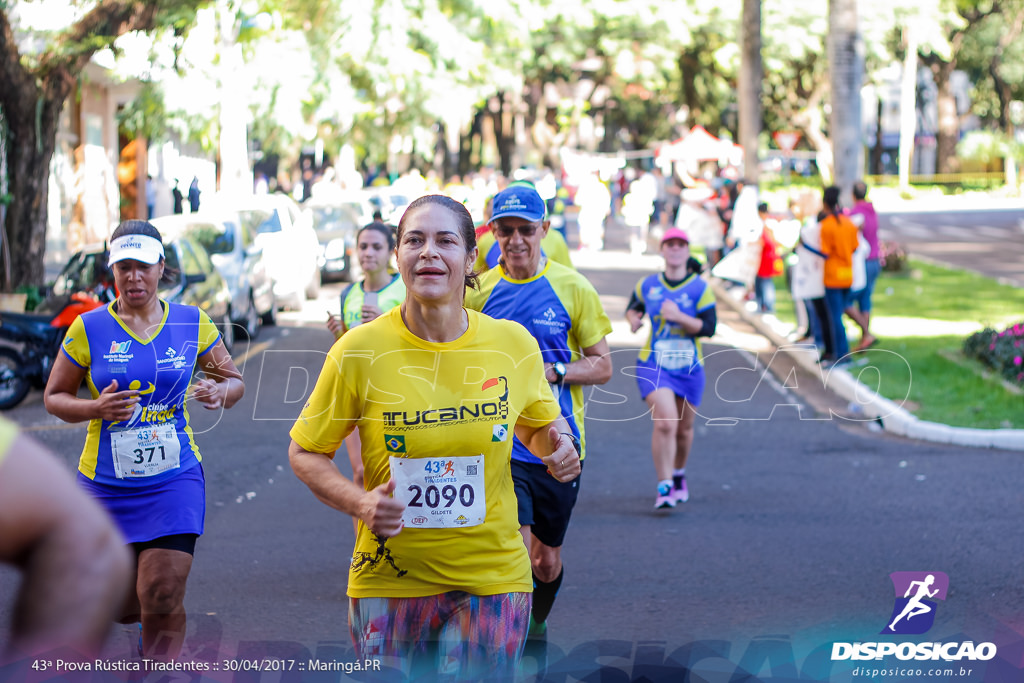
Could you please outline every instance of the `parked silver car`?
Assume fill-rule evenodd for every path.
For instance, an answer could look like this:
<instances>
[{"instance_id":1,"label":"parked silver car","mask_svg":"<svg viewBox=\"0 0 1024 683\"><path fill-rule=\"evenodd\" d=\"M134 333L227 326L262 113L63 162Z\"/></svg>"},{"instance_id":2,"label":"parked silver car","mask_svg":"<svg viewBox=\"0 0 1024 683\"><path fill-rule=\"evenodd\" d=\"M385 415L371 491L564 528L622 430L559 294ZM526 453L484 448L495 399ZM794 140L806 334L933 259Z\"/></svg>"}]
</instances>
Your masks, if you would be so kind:
<instances>
[{"instance_id":1,"label":"parked silver car","mask_svg":"<svg viewBox=\"0 0 1024 683\"><path fill-rule=\"evenodd\" d=\"M276 305L273 285L261 245L257 244L252 229L242 223L238 214L226 212L210 212L162 217L151 221L165 235L189 234L209 253L211 261L226 282L231 295L230 314L232 321L239 325L250 339L255 338L263 324L274 324L276 320Z\"/></svg>"},{"instance_id":2,"label":"parked silver car","mask_svg":"<svg viewBox=\"0 0 1024 683\"><path fill-rule=\"evenodd\" d=\"M362 227L359 216L350 205L328 199L314 198L303 204L303 209L309 213L321 248L320 261L321 277L323 281L338 279L349 281L359 272L358 258L356 254L356 239L358 231Z\"/></svg>"},{"instance_id":3,"label":"parked silver car","mask_svg":"<svg viewBox=\"0 0 1024 683\"><path fill-rule=\"evenodd\" d=\"M253 231L256 245L262 248L267 268L274 282L274 294L278 306L296 310L301 308L304 298L313 299L319 296L321 281L319 264L320 248L309 214L300 210L294 199L282 194L269 194L236 199L230 203L230 208L238 213L244 226Z\"/></svg>"},{"instance_id":4,"label":"parked silver car","mask_svg":"<svg viewBox=\"0 0 1024 683\"><path fill-rule=\"evenodd\" d=\"M235 328L230 319L230 292L225 281L213 264L208 253L191 235L184 233L169 236L164 233L165 263L168 268L178 271L176 280L169 284L160 284L159 295L168 301L197 306L206 311L221 332L225 348L230 352L234 346Z\"/></svg>"}]
</instances>

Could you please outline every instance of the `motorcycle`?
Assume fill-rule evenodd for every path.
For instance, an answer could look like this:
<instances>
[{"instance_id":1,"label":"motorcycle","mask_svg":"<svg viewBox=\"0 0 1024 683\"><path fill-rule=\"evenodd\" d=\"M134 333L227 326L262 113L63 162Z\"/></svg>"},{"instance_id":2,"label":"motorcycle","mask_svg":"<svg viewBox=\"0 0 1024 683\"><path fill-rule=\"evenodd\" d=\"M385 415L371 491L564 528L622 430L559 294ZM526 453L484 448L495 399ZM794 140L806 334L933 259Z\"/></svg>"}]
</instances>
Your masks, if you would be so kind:
<instances>
[{"instance_id":1,"label":"motorcycle","mask_svg":"<svg viewBox=\"0 0 1024 683\"><path fill-rule=\"evenodd\" d=\"M78 315L103 305L101 297L91 293L74 292L55 315L47 314L0 312L0 410L8 410L18 405L25 397L31 388L43 388L47 383L54 360L59 352L67 329Z\"/></svg>"}]
</instances>

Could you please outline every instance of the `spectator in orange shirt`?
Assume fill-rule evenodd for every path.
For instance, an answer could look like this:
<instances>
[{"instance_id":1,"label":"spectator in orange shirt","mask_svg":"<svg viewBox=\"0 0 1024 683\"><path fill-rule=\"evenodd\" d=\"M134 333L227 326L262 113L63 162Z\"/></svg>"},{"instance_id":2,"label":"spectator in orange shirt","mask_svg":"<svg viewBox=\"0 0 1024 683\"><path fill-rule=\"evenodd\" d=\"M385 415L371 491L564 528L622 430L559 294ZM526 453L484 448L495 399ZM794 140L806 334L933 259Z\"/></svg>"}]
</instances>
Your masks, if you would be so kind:
<instances>
[{"instance_id":1,"label":"spectator in orange shirt","mask_svg":"<svg viewBox=\"0 0 1024 683\"><path fill-rule=\"evenodd\" d=\"M821 220L821 250L825 254L824 277L826 303L833 339L835 359L822 358L837 363L848 362L849 346L843 322L843 313L848 301L853 277L853 254L858 244L858 229L849 218L842 213L839 202L840 189L835 186L829 186L824 190L823 199L824 211Z\"/></svg>"}]
</instances>

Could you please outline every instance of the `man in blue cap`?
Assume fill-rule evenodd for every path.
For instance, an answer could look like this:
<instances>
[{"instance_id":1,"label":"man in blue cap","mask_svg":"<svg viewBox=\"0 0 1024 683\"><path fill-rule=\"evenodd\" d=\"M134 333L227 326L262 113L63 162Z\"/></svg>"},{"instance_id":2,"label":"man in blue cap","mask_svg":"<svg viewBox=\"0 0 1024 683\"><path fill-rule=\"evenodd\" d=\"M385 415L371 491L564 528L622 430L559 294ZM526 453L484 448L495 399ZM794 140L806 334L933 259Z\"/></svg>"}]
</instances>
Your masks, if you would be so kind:
<instances>
[{"instance_id":1,"label":"man in blue cap","mask_svg":"<svg viewBox=\"0 0 1024 683\"><path fill-rule=\"evenodd\" d=\"M551 260L574 269L568 246L562 234L557 230L549 229L542 239L541 244L543 255ZM478 273L482 273L494 267L501 257L501 251L492 231L488 230L478 235L478 256L475 266ZM530 215L540 215L542 219L546 217L545 212L546 207L542 199L541 207L533 206L530 210ZM511 182L509 187L521 186L536 189L531 182L523 180ZM487 223L490 228L490 216L493 209L488 213ZM533 202L533 196L529 196L529 201ZM540 193L535 193L538 198Z\"/></svg>"},{"instance_id":2,"label":"man in blue cap","mask_svg":"<svg viewBox=\"0 0 1024 683\"><path fill-rule=\"evenodd\" d=\"M580 451L581 462L586 457L582 385L603 384L611 378L612 367L606 335L611 332L611 324L591 283L577 272L546 257L540 245L550 230L543 201L531 184L514 183L494 197L490 227L502 254L498 264L482 276L478 290L467 289L465 305L495 318L513 320L527 328L538 342L545 364L545 373ZM579 489L579 478L563 484L547 474L545 465L516 440L513 445L511 469L515 486L521 530L530 553L535 585L530 630L532 640L546 638L546 620L564 576L560 551Z\"/></svg>"}]
</instances>

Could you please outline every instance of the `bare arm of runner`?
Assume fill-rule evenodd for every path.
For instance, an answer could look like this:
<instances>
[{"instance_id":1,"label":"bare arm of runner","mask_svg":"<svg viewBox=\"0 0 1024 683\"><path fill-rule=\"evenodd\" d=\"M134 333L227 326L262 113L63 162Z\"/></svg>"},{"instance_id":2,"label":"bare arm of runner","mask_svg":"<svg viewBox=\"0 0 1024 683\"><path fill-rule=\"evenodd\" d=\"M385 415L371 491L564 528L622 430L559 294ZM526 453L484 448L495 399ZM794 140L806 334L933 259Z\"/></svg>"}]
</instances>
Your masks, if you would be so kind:
<instances>
[{"instance_id":1,"label":"bare arm of runner","mask_svg":"<svg viewBox=\"0 0 1024 683\"><path fill-rule=\"evenodd\" d=\"M333 461L330 455L308 451L292 440L289 447L289 460L292 468L298 478L305 483L319 500L328 506L362 520L370 530L379 535L388 537L397 535L402 529L402 513L405 507L401 501L392 497L395 486L393 479L369 491L365 490L343 475Z\"/></svg>"},{"instance_id":2,"label":"bare arm of runner","mask_svg":"<svg viewBox=\"0 0 1024 683\"><path fill-rule=\"evenodd\" d=\"M116 379L103 389L96 399L82 399L77 396L79 389L87 374L87 370L75 364L61 352L57 356L44 392L44 403L47 411L66 422L75 423L95 419L102 419L110 421L121 421L130 419L139 400L139 391L122 390Z\"/></svg>"},{"instance_id":3,"label":"bare arm of runner","mask_svg":"<svg viewBox=\"0 0 1024 683\"><path fill-rule=\"evenodd\" d=\"M613 370L608 342L603 337L598 343L582 349L582 358L565 365L566 373L563 380L563 384L573 384L588 385L603 384L610 380ZM550 382L556 381L557 377L550 363L545 363L545 378Z\"/></svg>"},{"instance_id":4,"label":"bare arm of runner","mask_svg":"<svg viewBox=\"0 0 1024 683\"><path fill-rule=\"evenodd\" d=\"M241 375L221 340L218 340L212 349L198 358L199 364L206 376L197 380L193 386L193 397L209 409L230 408L243 396L245 388Z\"/></svg>"},{"instance_id":5,"label":"bare arm of runner","mask_svg":"<svg viewBox=\"0 0 1024 683\"><path fill-rule=\"evenodd\" d=\"M564 418L560 417L556 420L541 427L533 427L520 423L515 425L515 434L531 453L543 460L552 475L561 482L571 481L579 475L581 470L580 457L568 435L571 435L571 430Z\"/></svg>"}]
</instances>

